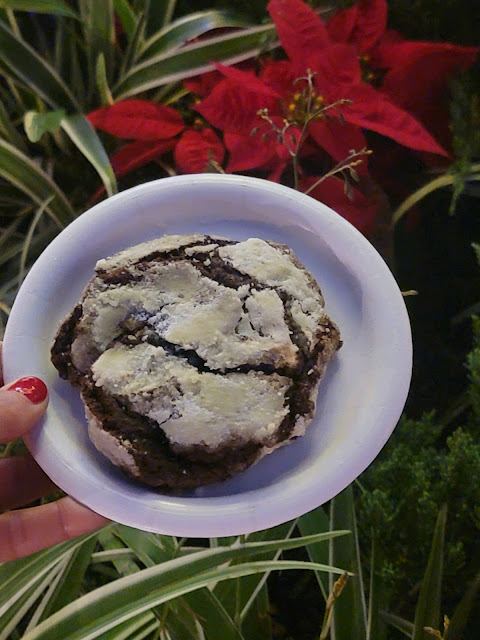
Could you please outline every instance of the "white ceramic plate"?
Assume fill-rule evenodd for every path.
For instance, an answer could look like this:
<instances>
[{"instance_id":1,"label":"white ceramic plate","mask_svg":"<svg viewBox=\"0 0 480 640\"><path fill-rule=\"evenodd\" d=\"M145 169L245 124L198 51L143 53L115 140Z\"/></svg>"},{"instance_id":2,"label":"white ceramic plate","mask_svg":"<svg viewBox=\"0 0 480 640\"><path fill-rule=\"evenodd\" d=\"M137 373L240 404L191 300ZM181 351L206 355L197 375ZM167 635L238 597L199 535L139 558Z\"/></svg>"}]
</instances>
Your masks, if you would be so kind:
<instances>
[{"instance_id":1,"label":"white ceramic plate","mask_svg":"<svg viewBox=\"0 0 480 640\"><path fill-rule=\"evenodd\" d=\"M59 487L87 506L113 520L145 530L187 537L224 536L251 532L279 524L316 508L344 489L374 460L393 430L403 408L410 382L412 353L409 321L400 291L383 260L361 234L334 211L307 196L271 182L237 176L207 174L168 178L144 184L102 202L78 218L51 243L30 271L16 299L6 331L3 348L6 383L24 375L35 375L44 379L50 389L50 403L45 420L34 429L27 443L38 463ZM210 233L241 240L252 236L287 243L317 279L325 296L327 312L339 326L344 344L321 382L316 416L304 437L262 459L257 465L229 481L199 489L187 497L167 496L132 482L101 456L88 441L82 404L77 391L59 378L49 359L49 351L58 326L79 299L97 260L127 247L164 234L193 232Z\"/></svg>"}]
</instances>

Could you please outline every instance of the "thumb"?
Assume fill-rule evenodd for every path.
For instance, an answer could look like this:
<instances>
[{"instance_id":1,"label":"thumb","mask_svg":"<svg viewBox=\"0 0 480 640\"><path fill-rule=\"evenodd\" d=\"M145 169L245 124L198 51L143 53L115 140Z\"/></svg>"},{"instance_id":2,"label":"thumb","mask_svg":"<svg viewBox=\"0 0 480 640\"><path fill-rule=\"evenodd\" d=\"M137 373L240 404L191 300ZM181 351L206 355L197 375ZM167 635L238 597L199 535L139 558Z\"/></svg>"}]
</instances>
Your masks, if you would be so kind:
<instances>
[{"instance_id":1,"label":"thumb","mask_svg":"<svg viewBox=\"0 0 480 640\"><path fill-rule=\"evenodd\" d=\"M0 388L0 444L13 440L22 436L32 428L45 412L48 402L48 391L44 382L36 377L24 377Z\"/></svg>"}]
</instances>

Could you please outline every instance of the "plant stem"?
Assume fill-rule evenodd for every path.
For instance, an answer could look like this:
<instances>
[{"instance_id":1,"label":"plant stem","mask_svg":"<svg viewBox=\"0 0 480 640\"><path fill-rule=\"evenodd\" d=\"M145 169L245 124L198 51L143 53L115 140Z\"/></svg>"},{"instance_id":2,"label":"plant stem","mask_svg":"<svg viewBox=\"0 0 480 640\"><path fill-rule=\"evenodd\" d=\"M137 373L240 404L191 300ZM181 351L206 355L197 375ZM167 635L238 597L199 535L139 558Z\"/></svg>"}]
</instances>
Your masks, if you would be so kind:
<instances>
[{"instance_id":1,"label":"plant stem","mask_svg":"<svg viewBox=\"0 0 480 640\"><path fill-rule=\"evenodd\" d=\"M333 616L334 606L335 602L342 592L348 581L348 576L345 572L334 584L332 590L328 597L324 617L320 634L319 640L326 640L329 632Z\"/></svg>"},{"instance_id":2,"label":"plant stem","mask_svg":"<svg viewBox=\"0 0 480 640\"><path fill-rule=\"evenodd\" d=\"M392 226L395 226L405 213L418 202L431 193L443 187L449 186L453 184L455 180L455 174L451 173L439 176L416 191L403 201L403 202L395 211L392 218ZM476 181L480 180L480 163L476 163L471 166L470 173L466 176L466 180L472 180Z\"/></svg>"},{"instance_id":3,"label":"plant stem","mask_svg":"<svg viewBox=\"0 0 480 640\"><path fill-rule=\"evenodd\" d=\"M339 163L332 169L323 176L321 177L304 192L307 195L313 190L321 183L327 179L339 173L352 169L362 163L363 159L351 160L358 156L369 155L372 151L365 149L363 149L357 152L354 152L347 158Z\"/></svg>"}]
</instances>

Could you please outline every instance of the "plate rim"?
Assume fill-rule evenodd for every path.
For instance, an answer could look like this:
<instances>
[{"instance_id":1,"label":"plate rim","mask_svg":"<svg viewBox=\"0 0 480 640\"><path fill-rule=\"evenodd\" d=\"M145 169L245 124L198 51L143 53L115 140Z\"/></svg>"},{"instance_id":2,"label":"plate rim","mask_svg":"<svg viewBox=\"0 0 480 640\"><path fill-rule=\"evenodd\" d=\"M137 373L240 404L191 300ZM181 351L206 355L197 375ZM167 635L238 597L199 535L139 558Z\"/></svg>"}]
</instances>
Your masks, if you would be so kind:
<instances>
[{"instance_id":1,"label":"plate rim","mask_svg":"<svg viewBox=\"0 0 480 640\"><path fill-rule=\"evenodd\" d=\"M88 500L88 506L109 518L146 530L172 535L200 537L235 535L264 529L292 519L322 504L348 486L375 458L390 436L402 411L410 383L412 364L412 346L410 325L404 301L394 277L377 251L361 233L346 220L324 204L287 187L261 179L241 176L210 174L197 174L164 178L142 184L122 192L96 205L78 217L49 244L30 271L17 295L5 333L3 354L5 379L6 384L15 378L13 362L13 324L24 297L32 294L28 284L34 280L36 272L49 262L64 239L72 233L72 224L79 234L82 227L88 228L90 221L96 217L104 215L105 210L115 210L117 200L133 200L153 190L173 188L183 185L231 183L244 187L259 188L267 192L299 202L322 213L316 223L332 225L350 238L354 246L361 248L362 255L368 257L379 283L393 295L389 302L399 313L397 330L402 334L404 352L399 354L401 365L395 393L391 394L390 400L395 400L396 410L389 409L389 422L394 422L393 427L377 440L373 456L367 460L353 456L351 463L354 475L345 483L344 476L338 476L330 485L329 496L321 499L320 504L314 497L318 492L307 491L300 503L294 499L299 492L289 484L290 496L271 495L268 504L259 504L263 499L264 488L248 492L249 500L241 499L247 494L241 493L224 497L209 497L179 498L180 504L159 502L157 511L165 513L170 520L162 523L160 529L157 522L152 522L152 515L134 523L128 521L128 516L119 520L119 510L126 508L122 500L112 507L105 505L99 510L95 500ZM40 425L27 438L27 444L40 465L54 480L60 474L52 472L53 464L58 465L58 459L52 460L49 453L38 449L42 430ZM63 488L68 486L67 492L81 502L86 502L77 497L80 493L62 479ZM184 500L195 513L184 515ZM377 407L377 411L385 412L385 408ZM391 418L393 414L398 414L395 421ZM214 521L214 528L206 521ZM281 504L281 514L276 508Z\"/></svg>"}]
</instances>

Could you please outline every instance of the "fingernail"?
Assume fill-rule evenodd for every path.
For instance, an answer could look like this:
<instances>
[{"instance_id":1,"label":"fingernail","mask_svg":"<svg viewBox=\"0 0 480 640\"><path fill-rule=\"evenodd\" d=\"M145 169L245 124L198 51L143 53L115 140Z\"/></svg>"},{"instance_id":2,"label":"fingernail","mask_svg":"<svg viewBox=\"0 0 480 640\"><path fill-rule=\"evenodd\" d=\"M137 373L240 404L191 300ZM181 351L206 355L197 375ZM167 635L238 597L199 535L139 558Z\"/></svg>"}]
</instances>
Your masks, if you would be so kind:
<instances>
[{"instance_id":1,"label":"fingernail","mask_svg":"<svg viewBox=\"0 0 480 640\"><path fill-rule=\"evenodd\" d=\"M11 384L7 389L13 391L20 393L30 400L34 404L39 404L45 400L48 394L48 390L44 382L40 379L36 377L31 376L29 377L24 377Z\"/></svg>"}]
</instances>

